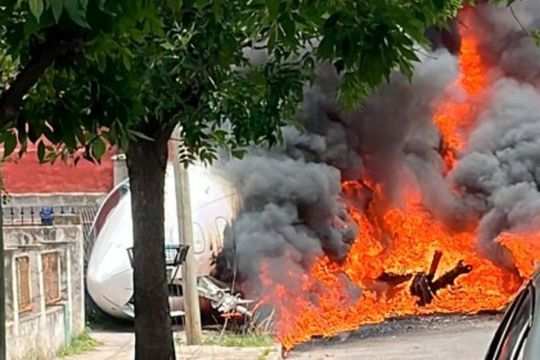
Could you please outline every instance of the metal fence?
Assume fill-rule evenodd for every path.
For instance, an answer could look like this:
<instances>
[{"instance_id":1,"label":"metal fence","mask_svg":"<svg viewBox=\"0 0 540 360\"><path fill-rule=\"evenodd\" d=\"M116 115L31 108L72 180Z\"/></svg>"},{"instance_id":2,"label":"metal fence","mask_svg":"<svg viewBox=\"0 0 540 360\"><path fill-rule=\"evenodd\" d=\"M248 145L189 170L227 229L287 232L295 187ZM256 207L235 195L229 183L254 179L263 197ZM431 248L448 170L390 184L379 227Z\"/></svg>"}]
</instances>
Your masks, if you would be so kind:
<instances>
[{"instance_id":1,"label":"metal fence","mask_svg":"<svg viewBox=\"0 0 540 360\"><path fill-rule=\"evenodd\" d=\"M54 215L75 215L80 214L80 206L70 206L62 205L60 206L32 206L12 207L6 206L3 210L3 222L5 226L27 226L44 225L44 217L45 213L50 211Z\"/></svg>"},{"instance_id":2,"label":"metal fence","mask_svg":"<svg viewBox=\"0 0 540 360\"><path fill-rule=\"evenodd\" d=\"M78 215L83 229L84 239L84 254L85 268L88 261L90 253L92 249L94 240L90 231L93 222L99 208L95 203L88 205L66 205L44 206L5 206L3 210L3 220L4 226L26 226L55 225L55 218L65 215Z\"/></svg>"},{"instance_id":3,"label":"metal fence","mask_svg":"<svg viewBox=\"0 0 540 360\"><path fill-rule=\"evenodd\" d=\"M84 264L86 269L89 259L94 243L94 237L91 231L91 227L99 209L97 205L92 206L80 207L77 211L80 216L83 229L84 237Z\"/></svg>"}]
</instances>

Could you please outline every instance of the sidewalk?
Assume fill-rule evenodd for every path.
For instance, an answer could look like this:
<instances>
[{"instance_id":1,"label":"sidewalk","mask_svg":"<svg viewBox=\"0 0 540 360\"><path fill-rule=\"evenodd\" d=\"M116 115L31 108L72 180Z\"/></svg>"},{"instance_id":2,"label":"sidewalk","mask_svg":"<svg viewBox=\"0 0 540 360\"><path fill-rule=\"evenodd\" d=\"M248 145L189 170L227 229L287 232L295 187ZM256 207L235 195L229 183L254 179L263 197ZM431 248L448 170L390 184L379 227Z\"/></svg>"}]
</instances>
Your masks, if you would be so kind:
<instances>
[{"instance_id":1,"label":"sidewalk","mask_svg":"<svg viewBox=\"0 0 540 360\"><path fill-rule=\"evenodd\" d=\"M210 346L187 346L177 346L177 359L188 360L235 360L239 359L246 360L277 360L281 358L280 351L278 346L273 347L245 348ZM92 333L92 337L101 343L99 347L92 351L79 355L63 358L63 360L134 360L134 334L129 332L97 331Z\"/></svg>"},{"instance_id":2,"label":"sidewalk","mask_svg":"<svg viewBox=\"0 0 540 360\"><path fill-rule=\"evenodd\" d=\"M93 338L102 344L90 352L82 354L68 357L61 359L68 360L134 360L134 347L135 341L134 334L130 332L104 331L91 332L92 339Z\"/></svg>"}]
</instances>

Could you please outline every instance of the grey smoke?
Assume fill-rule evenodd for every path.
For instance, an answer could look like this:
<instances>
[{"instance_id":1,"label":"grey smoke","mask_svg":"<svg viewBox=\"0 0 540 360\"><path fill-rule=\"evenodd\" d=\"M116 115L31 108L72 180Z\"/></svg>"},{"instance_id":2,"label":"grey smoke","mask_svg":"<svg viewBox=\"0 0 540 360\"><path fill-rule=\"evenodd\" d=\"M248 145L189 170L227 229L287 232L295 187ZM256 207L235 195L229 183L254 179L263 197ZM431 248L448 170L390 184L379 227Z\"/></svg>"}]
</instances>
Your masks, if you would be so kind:
<instances>
[{"instance_id":1,"label":"grey smoke","mask_svg":"<svg viewBox=\"0 0 540 360\"><path fill-rule=\"evenodd\" d=\"M230 161L225 168L241 194L244 204L243 210L232 226L231 236L221 257L222 274L230 274L231 259L235 259L241 281L256 280L263 259L279 259L274 276L293 287L285 269L292 269L296 272L307 272L313 258L324 253L337 261L344 259L358 231L345 210L346 200L341 193L341 181L346 180L370 179L382 185L388 202L399 205L403 190L411 182L421 189L425 208L452 229L459 229L471 221L479 221L478 236L479 249L497 265L512 268L508 254L493 242L500 232L527 229L540 221L540 51L506 8L489 5L478 5L479 21L476 31L482 43L482 50L494 66L490 75L492 84L474 130L456 168L449 174L444 174L444 164L440 154L441 137L433 121L434 106L449 96L458 99L467 96L459 88L448 94L449 85L457 80L459 74L457 58L444 50L420 54L422 60L416 67L412 82L398 74L392 75L390 83L382 86L357 109L349 112L342 112L336 101L339 78L330 66L322 66L317 82L307 90L299 115L303 128L287 127L283 129L284 145L271 149L256 149L244 159ZM513 3L515 11L523 25L531 29L540 27L540 1L530 0Z\"/></svg>"},{"instance_id":2,"label":"grey smoke","mask_svg":"<svg viewBox=\"0 0 540 360\"><path fill-rule=\"evenodd\" d=\"M540 64L537 60L540 56L540 49L531 39L521 26L530 31L540 28L540 2L532 0L516 1L511 5L517 18L513 17L509 9L503 6L480 5L478 13L481 19L479 30L486 48L493 57L492 61L498 64L505 75L526 82L539 84L540 78Z\"/></svg>"},{"instance_id":3,"label":"grey smoke","mask_svg":"<svg viewBox=\"0 0 540 360\"><path fill-rule=\"evenodd\" d=\"M453 174L454 181L470 192L474 191L483 194L487 208L478 230L478 238L482 249L491 248L491 242L501 231L521 229L537 225L540 212L540 96L539 89L529 84L506 78L500 78L492 87L491 101L478 119L479 125L471 135L468 153L464 156Z\"/></svg>"},{"instance_id":4,"label":"grey smoke","mask_svg":"<svg viewBox=\"0 0 540 360\"><path fill-rule=\"evenodd\" d=\"M237 268L240 275L259 273L262 258L280 258L284 269L302 268L304 273L308 271L312 260L325 253L338 262L344 259L356 235L356 225L350 221L340 198L341 178L338 170L323 163L307 162L302 158L294 159L280 151L266 152L260 151L242 160L232 160L224 167L243 198L243 211L232 225L232 234L237 254ZM234 246L229 241L228 246Z\"/></svg>"}]
</instances>

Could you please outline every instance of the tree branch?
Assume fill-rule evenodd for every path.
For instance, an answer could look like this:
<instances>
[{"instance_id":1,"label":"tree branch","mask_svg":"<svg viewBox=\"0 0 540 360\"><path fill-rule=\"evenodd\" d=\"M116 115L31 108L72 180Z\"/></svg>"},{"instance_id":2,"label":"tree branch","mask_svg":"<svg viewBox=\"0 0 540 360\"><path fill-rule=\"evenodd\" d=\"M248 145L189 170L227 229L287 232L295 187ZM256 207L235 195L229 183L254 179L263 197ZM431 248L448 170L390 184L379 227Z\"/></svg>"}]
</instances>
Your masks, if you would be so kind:
<instances>
[{"instance_id":1,"label":"tree branch","mask_svg":"<svg viewBox=\"0 0 540 360\"><path fill-rule=\"evenodd\" d=\"M72 38L68 40L61 39L57 31L51 31L46 41L38 45L32 55L29 61L24 68L20 71L7 90L2 93L0 97L0 127L4 127L7 123L15 118L20 110L24 97L37 82L44 73L48 67L52 65L60 56L74 51L74 48L78 46L81 42L81 38Z\"/></svg>"},{"instance_id":2,"label":"tree branch","mask_svg":"<svg viewBox=\"0 0 540 360\"><path fill-rule=\"evenodd\" d=\"M517 15L512 5L507 6L510 10L510 12L515 21L516 21L522 30L523 31L528 34L531 35L531 31L530 30L526 28Z\"/></svg>"}]
</instances>

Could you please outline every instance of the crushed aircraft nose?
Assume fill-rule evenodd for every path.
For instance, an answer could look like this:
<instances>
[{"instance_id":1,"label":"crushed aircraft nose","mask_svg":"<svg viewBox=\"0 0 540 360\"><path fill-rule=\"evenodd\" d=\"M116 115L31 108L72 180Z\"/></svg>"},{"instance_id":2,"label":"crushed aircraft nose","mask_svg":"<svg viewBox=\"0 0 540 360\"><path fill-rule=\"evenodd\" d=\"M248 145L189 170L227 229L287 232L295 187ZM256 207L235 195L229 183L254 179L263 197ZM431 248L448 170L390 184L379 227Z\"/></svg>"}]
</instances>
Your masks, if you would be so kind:
<instances>
[{"instance_id":1,"label":"crushed aircraft nose","mask_svg":"<svg viewBox=\"0 0 540 360\"><path fill-rule=\"evenodd\" d=\"M236 312L252 318L252 314L245 305L253 303L253 300L246 300L241 298L240 294L232 295L229 288L222 288L215 284L210 278L205 276L198 279L198 289L199 295L211 301L212 307L222 313L229 313Z\"/></svg>"}]
</instances>

